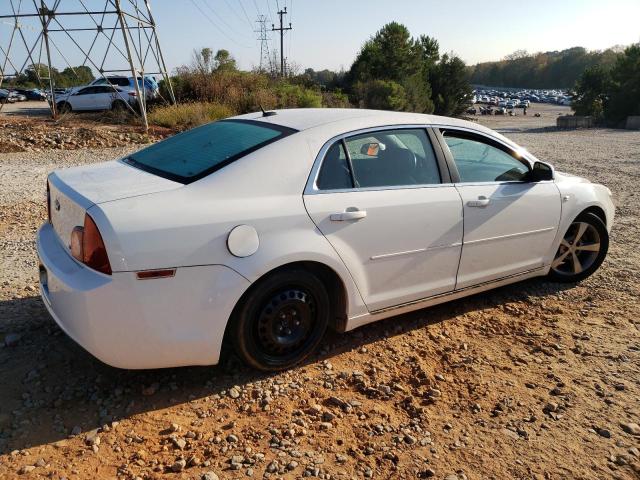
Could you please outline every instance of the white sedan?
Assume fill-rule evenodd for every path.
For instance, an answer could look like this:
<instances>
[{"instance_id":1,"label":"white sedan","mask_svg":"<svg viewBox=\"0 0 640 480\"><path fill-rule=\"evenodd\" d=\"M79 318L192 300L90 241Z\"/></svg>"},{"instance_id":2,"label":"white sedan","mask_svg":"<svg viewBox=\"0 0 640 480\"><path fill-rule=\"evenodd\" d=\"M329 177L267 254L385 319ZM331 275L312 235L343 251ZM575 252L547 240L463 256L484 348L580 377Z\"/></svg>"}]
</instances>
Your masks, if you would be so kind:
<instances>
[{"instance_id":1,"label":"white sedan","mask_svg":"<svg viewBox=\"0 0 640 480\"><path fill-rule=\"evenodd\" d=\"M136 93L134 89L128 88L116 87L108 85L92 85L69 90L62 94L56 95L56 104L57 110L61 113L65 113L73 111L90 111L128 109L136 100Z\"/></svg>"},{"instance_id":2,"label":"white sedan","mask_svg":"<svg viewBox=\"0 0 640 480\"><path fill-rule=\"evenodd\" d=\"M546 276L555 281L576 282L592 274L600 266L607 252L614 211L610 189L578 177L562 174L496 132L463 120L418 114L342 109L307 109L248 114L205 125L167 139L120 160L57 171L48 176L49 222L40 228L37 239L42 297L52 316L67 334L103 362L122 368L150 368L217 364L224 338L249 365L266 370L286 369L302 361L318 346L328 326L344 332L377 320L537 276Z\"/></svg>"}]
</instances>

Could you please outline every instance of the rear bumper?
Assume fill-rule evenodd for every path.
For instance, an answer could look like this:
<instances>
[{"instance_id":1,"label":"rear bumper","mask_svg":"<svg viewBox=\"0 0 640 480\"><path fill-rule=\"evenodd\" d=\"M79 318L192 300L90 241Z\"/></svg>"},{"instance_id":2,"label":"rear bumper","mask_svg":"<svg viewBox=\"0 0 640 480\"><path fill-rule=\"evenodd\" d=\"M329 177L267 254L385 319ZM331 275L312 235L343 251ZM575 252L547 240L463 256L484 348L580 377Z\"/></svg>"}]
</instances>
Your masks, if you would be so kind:
<instances>
[{"instance_id":1,"label":"rear bumper","mask_svg":"<svg viewBox=\"0 0 640 480\"><path fill-rule=\"evenodd\" d=\"M133 369L159 368L192 365L210 365L218 362L223 337L227 322L236 303L249 284L245 278L227 267L219 265L179 268L173 278L138 281L133 272L116 272L109 277L86 267L74 260L60 243L51 225L45 223L37 234L37 250L41 265L41 296L51 315L65 333L90 353L105 363L115 367Z\"/></svg>"}]
</instances>

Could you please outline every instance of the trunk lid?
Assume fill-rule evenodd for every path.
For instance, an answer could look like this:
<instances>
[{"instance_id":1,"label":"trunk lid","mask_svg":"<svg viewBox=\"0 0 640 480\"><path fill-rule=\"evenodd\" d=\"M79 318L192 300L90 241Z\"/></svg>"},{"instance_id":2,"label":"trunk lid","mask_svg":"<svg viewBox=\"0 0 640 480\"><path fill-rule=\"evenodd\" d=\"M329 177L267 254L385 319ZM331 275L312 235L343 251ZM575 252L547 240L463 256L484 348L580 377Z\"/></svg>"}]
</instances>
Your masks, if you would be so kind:
<instances>
[{"instance_id":1,"label":"trunk lid","mask_svg":"<svg viewBox=\"0 0 640 480\"><path fill-rule=\"evenodd\" d=\"M182 184L151 174L127 165L120 161L111 161L102 163L55 171L49 177L51 223L64 246L69 247L71 233L74 227L83 225L86 210L94 205L126 198L167 191L182 187Z\"/></svg>"}]
</instances>

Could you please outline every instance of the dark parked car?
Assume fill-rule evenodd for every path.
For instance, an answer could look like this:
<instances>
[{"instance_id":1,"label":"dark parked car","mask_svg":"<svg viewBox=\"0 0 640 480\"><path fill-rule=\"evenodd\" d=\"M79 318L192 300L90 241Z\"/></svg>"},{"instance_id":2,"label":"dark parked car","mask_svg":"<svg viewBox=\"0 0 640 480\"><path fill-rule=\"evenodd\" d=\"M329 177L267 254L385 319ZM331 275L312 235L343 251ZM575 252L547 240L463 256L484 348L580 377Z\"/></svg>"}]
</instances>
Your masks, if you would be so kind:
<instances>
[{"instance_id":1,"label":"dark parked car","mask_svg":"<svg viewBox=\"0 0 640 480\"><path fill-rule=\"evenodd\" d=\"M46 94L42 91L38 89L13 89L17 93L23 95L29 100L44 101L46 100Z\"/></svg>"},{"instance_id":2,"label":"dark parked car","mask_svg":"<svg viewBox=\"0 0 640 480\"><path fill-rule=\"evenodd\" d=\"M0 103L15 103L16 100L14 96L11 95L11 94L8 90L4 89L0 89Z\"/></svg>"}]
</instances>

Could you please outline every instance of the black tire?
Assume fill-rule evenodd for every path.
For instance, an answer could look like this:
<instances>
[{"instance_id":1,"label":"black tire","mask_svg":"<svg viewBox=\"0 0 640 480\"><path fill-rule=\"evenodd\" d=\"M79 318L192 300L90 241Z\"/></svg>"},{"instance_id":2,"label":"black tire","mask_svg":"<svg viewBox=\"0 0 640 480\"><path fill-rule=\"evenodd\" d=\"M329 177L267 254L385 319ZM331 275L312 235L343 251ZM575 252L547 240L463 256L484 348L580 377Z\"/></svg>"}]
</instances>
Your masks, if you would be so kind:
<instances>
[{"instance_id":1,"label":"black tire","mask_svg":"<svg viewBox=\"0 0 640 480\"><path fill-rule=\"evenodd\" d=\"M73 110L72 109L71 105L67 102L59 102L57 105L57 109L58 113L62 113L62 114L71 112Z\"/></svg>"},{"instance_id":2,"label":"black tire","mask_svg":"<svg viewBox=\"0 0 640 480\"><path fill-rule=\"evenodd\" d=\"M299 269L292 269L273 273L254 286L245 296L237 307L232 320L232 335L237 353L246 364L262 371L278 371L290 368L305 360L320 344L329 323L331 309L327 289L321 280L312 273Z\"/></svg>"},{"instance_id":3,"label":"black tire","mask_svg":"<svg viewBox=\"0 0 640 480\"><path fill-rule=\"evenodd\" d=\"M115 100L112 104L112 110L115 111L119 112L124 111L128 108L127 107L124 101L120 100Z\"/></svg>"},{"instance_id":4,"label":"black tire","mask_svg":"<svg viewBox=\"0 0 640 480\"><path fill-rule=\"evenodd\" d=\"M552 264L548 277L553 281L567 283L574 283L583 280L591 275L599 268L607 254L609 245L609 236L606 226L600 217L592 213L582 213L573 221L565 235ZM587 225L586 229L576 243L574 240L579 233L580 225ZM575 272L575 258L583 268L579 272ZM599 247L597 251L586 248L595 248L596 244ZM562 263L556 264L563 257ZM569 250L573 249L575 255Z\"/></svg>"}]
</instances>

